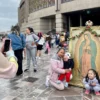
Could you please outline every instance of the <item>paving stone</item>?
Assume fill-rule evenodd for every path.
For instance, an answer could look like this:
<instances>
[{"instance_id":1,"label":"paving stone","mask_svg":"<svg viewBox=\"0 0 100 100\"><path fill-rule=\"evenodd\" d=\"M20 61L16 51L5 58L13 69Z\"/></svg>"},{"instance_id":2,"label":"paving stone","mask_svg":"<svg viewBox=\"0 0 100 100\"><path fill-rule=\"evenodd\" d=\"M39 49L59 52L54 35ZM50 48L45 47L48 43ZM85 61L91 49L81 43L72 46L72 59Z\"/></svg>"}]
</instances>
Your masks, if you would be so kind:
<instances>
[{"instance_id":1,"label":"paving stone","mask_svg":"<svg viewBox=\"0 0 100 100\"><path fill-rule=\"evenodd\" d=\"M13 91L9 91L9 95L12 96L18 96L20 94L15 90L11 90Z\"/></svg>"},{"instance_id":2,"label":"paving stone","mask_svg":"<svg viewBox=\"0 0 100 100\"><path fill-rule=\"evenodd\" d=\"M3 93L0 93L0 100L1 100L5 97L7 96Z\"/></svg>"},{"instance_id":3,"label":"paving stone","mask_svg":"<svg viewBox=\"0 0 100 100\"><path fill-rule=\"evenodd\" d=\"M42 98L40 97L35 100L48 100L48 98L44 97Z\"/></svg>"},{"instance_id":4,"label":"paving stone","mask_svg":"<svg viewBox=\"0 0 100 100\"><path fill-rule=\"evenodd\" d=\"M66 100L62 97L51 97L53 98L48 98L48 100Z\"/></svg>"},{"instance_id":5,"label":"paving stone","mask_svg":"<svg viewBox=\"0 0 100 100\"><path fill-rule=\"evenodd\" d=\"M94 97L94 100L100 100L100 96L96 96L98 97Z\"/></svg>"},{"instance_id":6,"label":"paving stone","mask_svg":"<svg viewBox=\"0 0 100 100\"><path fill-rule=\"evenodd\" d=\"M82 96L75 96L76 100L82 100Z\"/></svg>"},{"instance_id":7,"label":"paving stone","mask_svg":"<svg viewBox=\"0 0 100 100\"><path fill-rule=\"evenodd\" d=\"M23 100L21 98L17 97L17 98L12 99L14 100Z\"/></svg>"},{"instance_id":8,"label":"paving stone","mask_svg":"<svg viewBox=\"0 0 100 100\"><path fill-rule=\"evenodd\" d=\"M38 96L40 97L49 97L53 90L54 89L48 88L42 93L40 93L42 94Z\"/></svg>"},{"instance_id":9,"label":"paving stone","mask_svg":"<svg viewBox=\"0 0 100 100\"><path fill-rule=\"evenodd\" d=\"M38 88L42 90L48 89L47 88L44 83L43 85Z\"/></svg>"},{"instance_id":10,"label":"paving stone","mask_svg":"<svg viewBox=\"0 0 100 100\"><path fill-rule=\"evenodd\" d=\"M29 85L29 84L30 83L25 81L25 83L23 80L22 82L16 85L16 86L21 88L22 87Z\"/></svg>"},{"instance_id":11,"label":"paving stone","mask_svg":"<svg viewBox=\"0 0 100 100\"><path fill-rule=\"evenodd\" d=\"M92 100L93 96L92 94L86 95L84 93L84 98Z\"/></svg>"},{"instance_id":12,"label":"paving stone","mask_svg":"<svg viewBox=\"0 0 100 100\"><path fill-rule=\"evenodd\" d=\"M82 100L82 96L68 96L70 97L65 97L66 100Z\"/></svg>"},{"instance_id":13,"label":"paving stone","mask_svg":"<svg viewBox=\"0 0 100 100\"><path fill-rule=\"evenodd\" d=\"M81 98L83 95L83 99L82 100L91 100L92 96L94 99L95 100L99 100L99 97L96 96L92 94L89 96L88 96L83 93L83 89L81 88L70 86L69 88L62 91L59 91L52 87L47 88L45 85L45 80L46 76L48 73L48 69L50 66L50 58L51 56L52 55L58 50L55 48L51 50L51 55L49 57L49 55L45 55L43 50L42 58L41 56L41 58L43 59L38 61L38 68L37 68L38 70L35 74L33 71L33 66L31 62L31 64L30 71L28 72L23 73L23 75L16 77L15 78L6 80L7 79L0 79L0 100L81 100ZM26 60L24 60L23 63L24 67L23 69L27 68L26 67Z\"/></svg>"},{"instance_id":14,"label":"paving stone","mask_svg":"<svg viewBox=\"0 0 100 100\"><path fill-rule=\"evenodd\" d=\"M9 82L8 86L6 86L10 88L15 86L19 83L15 82Z\"/></svg>"},{"instance_id":15,"label":"paving stone","mask_svg":"<svg viewBox=\"0 0 100 100\"><path fill-rule=\"evenodd\" d=\"M32 83L36 81L37 80L39 80L37 78L29 77L27 79L26 77L23 81L29 82L33 82Z\"/></svg>"},{"instance_id":16,"label":"paving stone","mask_svg":"<svg viewBox=\"0 0 100 100\"><path fill-rule=\"evenodd\" d=\"M12 100L16 97L12 96L8 96L2 99L3 100Z\"/></svg>"},{"instance_id":17,"label":"paving stone","mask_svg":"<svg viewBox=\"0 0 100 100\"><path fill-rule=\"evenodd\" d=\"M33 98L38 97L39 93L35 92L33 92L26 97L28 98L30 98L35 97Z\"/></svg>"},{"instance_id":18,"label":"paving stone","mask_svg":"<svg viewBox=\"0 0 100 100\"><path fill-rule=\"evenodd\" d=\"M57 96L55 97L63 96L67 97L68 96L73 96L71 95L76 96L80 96L82 94L80 92L75 90L71 88L67 89L66 89L62 91L56 90L52 92L50 96L52 97Z\"/></svg>"}]
</instances>

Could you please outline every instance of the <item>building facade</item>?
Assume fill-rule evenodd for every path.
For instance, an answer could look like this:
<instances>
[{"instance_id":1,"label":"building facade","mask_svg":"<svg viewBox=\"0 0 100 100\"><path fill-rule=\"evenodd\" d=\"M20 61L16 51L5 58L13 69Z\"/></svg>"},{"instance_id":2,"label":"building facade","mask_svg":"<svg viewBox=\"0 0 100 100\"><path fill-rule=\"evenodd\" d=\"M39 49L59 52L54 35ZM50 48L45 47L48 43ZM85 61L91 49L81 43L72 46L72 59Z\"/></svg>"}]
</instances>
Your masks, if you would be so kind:
<instances>
[{"instance_id":1,"label":"building facade","mask_svg":"<svg viewBox=\"0 0 100 100\"><path fill-rule=\"evenodd\" d=\"M51 30L54 29L57 31L55 32L60 32L66 30L70 31L70 27L83 26L84 26L86 21L88 20L92 20L95 26L96 25L100 25L100 20L99 22L100 14L100 0L21 0L18 10L18 17L19 25L21 29L22 32L25 32L26 27L33 27L36 33L41 32L46 33Z\"/></svg>"}]
</instances>

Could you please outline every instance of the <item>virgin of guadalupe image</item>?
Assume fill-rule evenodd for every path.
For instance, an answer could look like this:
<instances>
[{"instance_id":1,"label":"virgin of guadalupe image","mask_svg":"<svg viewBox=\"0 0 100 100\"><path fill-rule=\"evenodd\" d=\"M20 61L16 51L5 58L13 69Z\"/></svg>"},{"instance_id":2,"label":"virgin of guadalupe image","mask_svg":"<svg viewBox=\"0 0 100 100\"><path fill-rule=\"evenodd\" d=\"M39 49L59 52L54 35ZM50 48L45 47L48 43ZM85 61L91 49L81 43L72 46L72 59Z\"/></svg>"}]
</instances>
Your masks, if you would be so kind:
<instances>
[{"instance_id":1,"label":"virgin of guadalupe image","mask_svg":"<svg viewBox=\"0 0 100 100\"><path fill-rule=\"evenodd\" d=\"M86 76L89 69L96 69L96 64L95 63L97 51L96 43L93 41L90 34L92 34L88 31L87 30L84 34L84 39L82 43L80 44L79 51L79 64L80 70L82 74L83 78L84 77Z\"/></svg>"}]
</instances>

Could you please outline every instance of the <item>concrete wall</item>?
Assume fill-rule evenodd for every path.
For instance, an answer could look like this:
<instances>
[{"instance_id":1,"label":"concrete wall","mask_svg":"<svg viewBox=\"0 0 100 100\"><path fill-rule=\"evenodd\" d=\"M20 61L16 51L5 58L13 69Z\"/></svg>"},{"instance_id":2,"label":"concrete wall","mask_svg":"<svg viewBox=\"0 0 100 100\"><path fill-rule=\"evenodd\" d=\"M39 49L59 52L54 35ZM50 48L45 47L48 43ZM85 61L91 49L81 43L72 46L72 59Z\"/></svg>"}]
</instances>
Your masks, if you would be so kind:
<instances>
[{"instance_id":1,"label":"concrete wall","mask_svg":"<svg viewBox=\"0 0 100 100\"><path fill-rule=\"evenodd\" d=\"M63 13L75 11L87 9L100 7L100 0L75 0L70 2L64 3L61 5L61 9L60 12Z\"/></svg>"},{"instance_id":2,"label":"concrete wall","mask_svg":"<svg viewBox=\"0 0 100 100\"><path fill-rule=\"evenodd\" d=\"M42 31L44 33L49 32L47 31L51 30L51 24L49 24L55 21L51 18L47 18L53 15L54 17L56 13L55 12L55 7L53 7L55 6L51 7L41 10L38 11L30 14L28 18L28 22L24 22L21 27L21 31L24 32L25 32L25 28L28 27L33 27L35 31L35 32L39 32Z\"/></svg>"},{"instance_id":3,"label":"concrete wall","mask_svg":"<svg viewBox=\"0 0 100 100\"><path fill-rule=\"evenodd\" d=\"M21 31L25 32L25 28L29 26L34 28L35 32L40 32L40 31L44 33L48 32L51 28L52 30L51 26L52 27L50 23L52 23L54 21L55 24L56 22L56 31L59 32L63 31L63 23L67 23L63 21L65 21L65 20L64 16L61 14L65 13L75 11L87 9L100 7L100 0L72 0L74 1L63 3L61 5L61 2L57 3L59 4L58 8L58 12L56 8L57 6L57 5L50 7L39 10L28 15L28 17L27 21L24 22L21 26ZM50 18L49 17L51 16L55 16L55 22L54 19Z\"/></svg>"}]
</instances>

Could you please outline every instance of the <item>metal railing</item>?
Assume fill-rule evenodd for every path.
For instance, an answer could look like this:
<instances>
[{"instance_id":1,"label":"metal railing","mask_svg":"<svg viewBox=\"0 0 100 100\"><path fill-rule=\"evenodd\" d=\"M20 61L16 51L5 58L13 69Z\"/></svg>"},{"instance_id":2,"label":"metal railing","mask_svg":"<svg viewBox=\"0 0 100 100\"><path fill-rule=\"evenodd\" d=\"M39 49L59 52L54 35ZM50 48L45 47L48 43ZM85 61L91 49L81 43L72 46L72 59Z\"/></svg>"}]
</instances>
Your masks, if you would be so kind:
<instances>
[{"instance_id":1,"label":"metal railing","mask_svg":"<svg viewBox=\"0 0 100 100\"><path fill-rule=\"evenodd\" d=\"M55 5L55 0L30 0L29 5L29 12L31 13L42 9L50 7Z\"/></svg>"}]
</instances>

